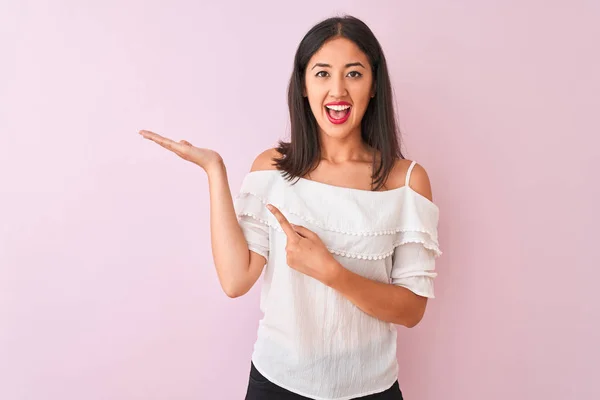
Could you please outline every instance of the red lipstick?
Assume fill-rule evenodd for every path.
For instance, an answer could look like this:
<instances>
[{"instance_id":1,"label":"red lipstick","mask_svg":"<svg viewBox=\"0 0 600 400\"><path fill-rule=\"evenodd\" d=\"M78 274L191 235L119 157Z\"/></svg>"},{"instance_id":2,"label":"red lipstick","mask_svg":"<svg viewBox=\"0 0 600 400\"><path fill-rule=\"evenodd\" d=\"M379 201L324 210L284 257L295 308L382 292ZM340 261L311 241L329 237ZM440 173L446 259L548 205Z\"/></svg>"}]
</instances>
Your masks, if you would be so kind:
<instances>
[{"instance_id":1,"label":"red lipstick","mask_svg":"<svg viewBox=\"0 0 600 400\"><path fill-rule=\"evenodd\" d=\"M331 102L326 104L326 106L350 106L346 111L344 115L340 118L335 118L335 117L331 115L332 110L331 110L326 107L326 113L328 118L331 123L338 125L338 124L342 124L347 121L350 115L352 108L350 103L343 101L337 101L335 102Z\"/></svg>"}]
</instances>

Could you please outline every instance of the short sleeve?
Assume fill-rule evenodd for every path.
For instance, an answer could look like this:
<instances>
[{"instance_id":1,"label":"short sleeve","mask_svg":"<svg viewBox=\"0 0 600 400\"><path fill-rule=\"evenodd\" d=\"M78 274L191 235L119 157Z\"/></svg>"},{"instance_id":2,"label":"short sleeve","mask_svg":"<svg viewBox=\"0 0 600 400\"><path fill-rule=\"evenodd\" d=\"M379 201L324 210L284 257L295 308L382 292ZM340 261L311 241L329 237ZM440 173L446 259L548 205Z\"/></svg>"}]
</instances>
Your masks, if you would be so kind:
<instances>
[{"instance_id":1,"label":"short sleeve","mask_svg":"<svg viewBox=\"0 0 600 400\"><path fill-rule=\"evenodd\" d=\"M264 223L251 216L242 214L238 216L238 221L248 245L249 250L253 251L261 255L268 260L269 254L269 227Z\"/></svg>"},{"instance_id":2,"label":"short sleeve","mask_svg":"<svg viewBox=\"0 0 600 400\"><path fill-rule=\"evenodd\" d=\"M402 286L423 297L434 298L434 278L438 275L435 271L436 260L442 253L439 246L438 237L439 208L427 198L410 189L405 192L405 196L400 213L398 235L392 257L392 269L390 275L390 283L395 285Z\"/></svg>"},{"instance_id":3,"label":"short sleeve","mask_svg":"<svg viewBox=\"0 0 600 400\"><path fill-rule=\"evenodd\" d=\"M392 268L390 277L392 285L402 286L423 297L434 298L434 286L433 281L437 274L435 271L435 263L436 253L434 250L426 248L422 243L408 242L395 247L392 259Z\"/></svg>"},{"instance_id":4,"label":"short sleeve","mask_svg":"<svg viewBox=\"0 0 600 400\"><path fill-rule=\"evenodd\" d=\"M234 200L234 208L238 221L250 250L264 257L268 260L270 248L270 240L269 213L265 206L262 197L270 190L268 185L264 185L262 180L255 180L253 174L248 174L244 179L242 186L238 194Z\"/></svg>"}]
</instances>

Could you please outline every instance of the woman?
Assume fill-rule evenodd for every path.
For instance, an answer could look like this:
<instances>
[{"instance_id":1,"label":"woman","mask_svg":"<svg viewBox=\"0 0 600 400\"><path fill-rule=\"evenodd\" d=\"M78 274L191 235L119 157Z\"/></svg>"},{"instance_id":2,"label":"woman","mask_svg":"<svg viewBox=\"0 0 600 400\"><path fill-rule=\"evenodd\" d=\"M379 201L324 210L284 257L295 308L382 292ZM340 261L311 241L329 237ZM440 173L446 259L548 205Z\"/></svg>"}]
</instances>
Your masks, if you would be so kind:
<instances>
[{"instance_id":1,"label":"woman","mask_svg":"<svg viewBox=\"0 0 600 400\"><path fill-rule=\"evenodd\" d=\"M288 91L292 139L257 156L234 203L228 184L225 166L219 154L209 149L196 148L186 141L175 142L148 131L141 134L203 168L209 179L212 251L220 283L228 297L245 295L264 271L260 305L265 317L260 322L251 362L250 376L246 399L403 399L397 379L396 324L413 328L423 317L428 298L433 298L434 259L441 254L437 241L438 207L433 203L428 175L421 165L403 158L398 143L391 88L386 62L380 46L370 29L357 18L348 17L327 19L313 27L302 40L297 51Z\"/></svg>"}]
</instances>

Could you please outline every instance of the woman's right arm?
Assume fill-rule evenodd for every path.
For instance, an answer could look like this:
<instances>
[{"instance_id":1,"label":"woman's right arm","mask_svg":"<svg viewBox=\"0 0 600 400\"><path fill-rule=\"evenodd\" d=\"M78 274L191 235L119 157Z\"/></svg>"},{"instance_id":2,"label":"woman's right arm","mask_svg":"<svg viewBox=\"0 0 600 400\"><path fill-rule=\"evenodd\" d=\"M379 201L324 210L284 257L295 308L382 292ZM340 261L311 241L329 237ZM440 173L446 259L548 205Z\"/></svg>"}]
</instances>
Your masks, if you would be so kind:
<instances>
[{"instance_id":1,"label":"woman's right arm","mask_svg":"<svg viewBox=\"0 0 600 400\"><path fill-rule=\"evenodd\" d=\"M195 147L190 143L184 140L177 142L147 130L143 130L138 133L148 139L175 153L180 157L197 165L204 169L208 176L210 197L210 220L211 242L213 257L219 281L224 292L230 297L238 297L248 292L260 275L266 263L266 258L250 250L235 211L224 162L219 154L213 150ZM252 168L254 169L269 161L270 152L264 152L255 161Z\"/></svg>"},{"instance_id":2,"label":"woman's right arm","mask_svg":"<svg viewBox=\"0 0 600 400\"><path fill-rule=\"evenodd\" d=\"M248 249L248 245L241 229L234 209L233 200L228 181L225 164L221 161L207 168L210 197L210 220L211 242L213 257L219 280L224 291L228 296L233 298L241 296L248 292L259 278L266 262L264 257Z\"/></svg>"}]
</instances>

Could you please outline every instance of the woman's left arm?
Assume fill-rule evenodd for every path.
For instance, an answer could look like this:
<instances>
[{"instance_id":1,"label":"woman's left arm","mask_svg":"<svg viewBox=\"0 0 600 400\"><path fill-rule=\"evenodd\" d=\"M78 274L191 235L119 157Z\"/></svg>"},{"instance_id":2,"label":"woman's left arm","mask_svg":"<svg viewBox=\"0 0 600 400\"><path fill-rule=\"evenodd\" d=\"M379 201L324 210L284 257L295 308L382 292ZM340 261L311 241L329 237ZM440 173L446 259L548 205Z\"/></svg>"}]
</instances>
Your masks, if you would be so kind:
<instances>
[{"instance_id":1,"label":"woman's left arm","mask_svg":"<svg viewBox=\"0 0 600 400\"><path fill-rule=\"evenodd\" d=\"M339 264L330 269L335 272L329 281L324 283L341 293L363 311L368 314L379 319L408 327L414 327L420 322L424 315L428 298L417 294L402 286L374 281L352 272ZM410 183L411 188L432 202L432 191L429 177L422 165L416 164L413 170Z\"/></svg>"},{"instance_id":2,"label":"woman's left arm","mask_svg":"<svg viewBox=\"0 0 600 400\"><path fill-rule=\"evenodd\" d=\"M335 260L332 261L339 265L330 267L335 272L328 282L323 282L340 293L347 298L359 308L366 313L381 320L405 326L410 328L416 326L422 318L426 309L427 297L420 296L404 287L372 280L357 274L345 268Z\"/></svg>"},{"instance_id":3,"label":"woman's left arm","mask_svg":"<svg viewBox=\"0 0 600 400\"><path fill-rule=\"evenodd\" d=\"M428 298L417 294L403 286L371 280L353 272L345 268L333 257L320 239L317 234L304 227L290 224L280 210L270 204L266 206L277 220L287 237L286 254L286 261L291 268L310 276L339 292L364 312L378 319L408 327L415 327L422 320L426 307ZM430 182L427 174L423 168L417 164L412 174L411 188L431 201L432 197Z\"/></svg>"}]
</instances>

